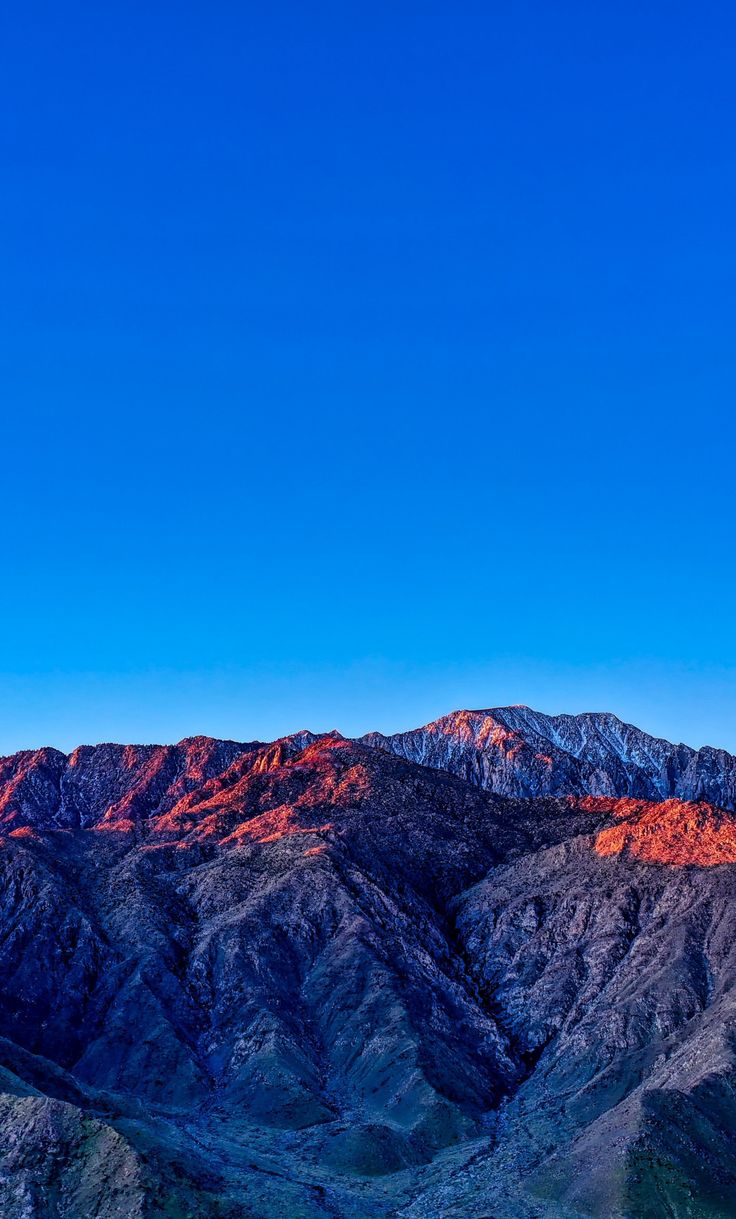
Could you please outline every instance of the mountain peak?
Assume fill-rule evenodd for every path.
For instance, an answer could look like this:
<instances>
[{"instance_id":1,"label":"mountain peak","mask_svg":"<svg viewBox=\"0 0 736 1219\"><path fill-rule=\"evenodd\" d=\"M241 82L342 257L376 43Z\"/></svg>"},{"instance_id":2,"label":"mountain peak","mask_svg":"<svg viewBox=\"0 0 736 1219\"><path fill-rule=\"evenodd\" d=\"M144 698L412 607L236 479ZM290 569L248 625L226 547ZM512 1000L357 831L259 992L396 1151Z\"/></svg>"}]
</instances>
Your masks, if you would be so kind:
<instances>
[{"instance_id":1,"label":"mountain peak","mask_svg":"<svg viewBox=\"0 0 736 1219\"><path fill-rule=\"evenodd\" d=\"M725 751L706 748L698 750L651 736L609 712L549 715L522 705L452 712L418 729L386 736L372 732L362 740L423 765L450 771L487 790L510 796L572 795L629 796L652 800L675 798L690 801L704 800L727 809L736 807L736 759Z\"/></svg>"}]
</instances>

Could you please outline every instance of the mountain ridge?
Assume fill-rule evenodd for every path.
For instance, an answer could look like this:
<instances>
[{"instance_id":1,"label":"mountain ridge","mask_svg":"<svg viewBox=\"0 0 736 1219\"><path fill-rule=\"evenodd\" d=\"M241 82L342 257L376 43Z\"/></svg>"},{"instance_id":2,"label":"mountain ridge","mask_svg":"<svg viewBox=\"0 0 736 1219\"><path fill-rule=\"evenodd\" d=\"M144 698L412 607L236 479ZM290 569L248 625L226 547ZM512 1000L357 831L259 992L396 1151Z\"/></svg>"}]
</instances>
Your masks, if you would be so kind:
<instances>
[{"instance_id":1,"label":"mountain ridge","mask_svg":"<svg viewBox=\"0 0 736 1219\"><path fill-rule=\"evenodd\" d=\"M209 771L226 754L230 759L269 748L293 749L319 739L353 739L435 769L445 770L496 794L524 797L543 795L629 796L653 800L677 799L708 802L730 810L736 807L736 755L710 745L696 748L647 733L610 712L549 715L520 704L501 707L450 712L418 728L392 734L370 732L355 738L343 738L337 729L317 734L306 728L271 742L222 739L199 735L185 738L173 745L104 743L77 746L69 754L48 746L0 757L0 802L3 788L21 779L23 771L34 766L51 774L118 757L128 769L137 765L181 772L182 762Z\"/></svg>"},{"instance_id":2,"label":"mountain ridge","mask_svg":"<svg viewBox=\"0 0 736 1219\"><path fill-rule=\"evenodd\" d=\"M454 711L422 727L397 734L368 733L360 740L424 765L444 769L490 791L513 796L568 795L634 796L649 799L704 800L732 810L736 804L736 756L708 745L697 749L655 737L607 712L550 716L522 705L471 711Z\"/></svg>"},{"instance_id":3,"label":"mountain ridge","mask_svg":"<svg viewBox=\"0 0 736 1219\"><path fill-rule=\"evenodd\" d=\"M0 1209L4 1219L436 1219L736 1219L736 815L709 802L563 791L565 783L634 785L660 758L648 741L608 723L548 725L517 708L504 713L455 713L411 747L431 753L431 766L369 742L303 731L270 743L187 738L175 746L100 745L63 754L29 750L0 761ZM488 790L478 778L526 789L552 771L558 790L531 795Z\"/></svg>"}]
</instances>

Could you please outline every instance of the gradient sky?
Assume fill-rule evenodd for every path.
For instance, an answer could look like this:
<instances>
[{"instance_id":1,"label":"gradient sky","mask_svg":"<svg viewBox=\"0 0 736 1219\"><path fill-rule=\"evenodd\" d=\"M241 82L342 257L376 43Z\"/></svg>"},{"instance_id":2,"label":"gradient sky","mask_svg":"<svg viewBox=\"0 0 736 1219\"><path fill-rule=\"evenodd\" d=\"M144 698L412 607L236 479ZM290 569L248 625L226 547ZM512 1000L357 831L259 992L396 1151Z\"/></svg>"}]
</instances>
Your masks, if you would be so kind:
<instances>
[{"instance_id":1,"label":"gradient sky","mask_svg":"<svg viewBox=\"0 0 736 1219\"><path fill-rule=\"evenodd\" d=\"M10 3L0 19L2 512L0 627L0 749L101 740L172 740L191 733L265 739L305 726L354 732L412 726L456 707L525 702L547 711L608 709L666 736L736 749L736 601L734 479L736 359L736 14L728 3L281 3Z\"/></svg>"}]
</instances>

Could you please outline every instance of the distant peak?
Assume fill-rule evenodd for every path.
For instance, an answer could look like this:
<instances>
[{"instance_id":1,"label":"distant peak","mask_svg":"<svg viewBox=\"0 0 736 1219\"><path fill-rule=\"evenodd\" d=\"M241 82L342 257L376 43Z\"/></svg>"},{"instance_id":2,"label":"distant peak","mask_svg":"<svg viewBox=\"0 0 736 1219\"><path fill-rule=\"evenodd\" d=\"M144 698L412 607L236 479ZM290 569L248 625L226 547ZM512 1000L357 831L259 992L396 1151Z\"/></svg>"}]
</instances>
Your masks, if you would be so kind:
<instances>
[{"instance_id":1,"label":"distant peak","mask_svg":"<svg viewBox=\"0 0 736 1219\"><path fill-rule=\"evenodd\" d=\"M688 800L704 798L724 808L736 806L736 756L704 747L698 750L650 735L608 711L552 715L518 704L477 710L464 709L451 712L419 728L387 736L369 734L362 740L421 764L450 772L496 794L514 796L611 795L660 800L672 797Z\"/></svg>"}]
</instances>

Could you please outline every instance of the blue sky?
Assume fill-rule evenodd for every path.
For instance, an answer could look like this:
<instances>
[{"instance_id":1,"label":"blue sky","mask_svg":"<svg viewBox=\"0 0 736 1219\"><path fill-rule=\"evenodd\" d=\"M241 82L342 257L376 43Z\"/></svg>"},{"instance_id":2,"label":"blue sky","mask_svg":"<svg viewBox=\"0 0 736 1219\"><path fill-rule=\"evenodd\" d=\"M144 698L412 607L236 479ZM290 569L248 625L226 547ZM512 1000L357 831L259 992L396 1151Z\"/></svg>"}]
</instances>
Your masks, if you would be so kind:
<instances>
[{"instance_id":1,"label":"blue sky","mask_svg":"<svg viewBox=\"0 0 736 1219\"><path fill-rule=\"evenodd\" d=\"M456 707L524 701L548 711L607 708L667 736L736 748L736 591L733 484L736 287L736 165L734 158L736 16L726 3L303 4L11 3L1 19L2 273L0 344L3 596L0 600L0 752L48 742L65 748L85 739L170 740L195 732L263 739L307 725L353 732L408 727Z\"/></svg>"}]
</instances>

